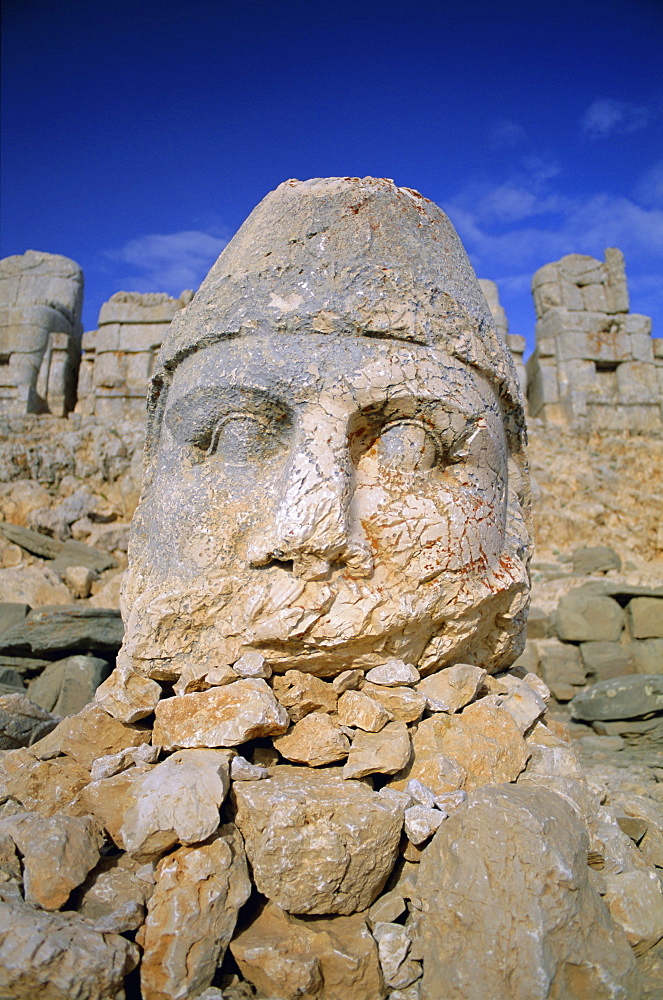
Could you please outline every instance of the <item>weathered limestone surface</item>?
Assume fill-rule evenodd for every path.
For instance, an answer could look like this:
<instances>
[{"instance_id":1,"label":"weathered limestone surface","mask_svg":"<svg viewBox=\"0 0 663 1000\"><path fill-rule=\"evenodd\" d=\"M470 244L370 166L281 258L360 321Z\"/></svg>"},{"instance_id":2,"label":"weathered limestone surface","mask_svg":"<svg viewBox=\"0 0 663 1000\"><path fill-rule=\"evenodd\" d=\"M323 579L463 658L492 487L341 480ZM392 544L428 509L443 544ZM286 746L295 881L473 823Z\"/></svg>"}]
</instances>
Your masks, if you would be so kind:
<instances>
[{"instance_id":1,"label":"weathered limestone surface","mask_svg":"<svg viewBox=\"0 0 663 1000\"><path fill-rule=\"evenodd\" d=\"M509 333L509 324L504 307L500 304L498 287L495 282L487 279L479 279L479 284L484 295L494 320L496 329L499 335L506 344L512 354L518 378L523 394L526 395L527 387L527 370L524 363L524 353L526 346L525 337Z\"/></svg>"},{"instance_id":2,"label":"weathered limestone surface","mask_svg":"<svg viewBox=\"0 0 663 1000\"><path fill-rule=\"evenodd\" d=\"M213 838L199 846L181 848L160 861L156 873L156 886L148 904L148 916L139 938L144 951L141 967L141 985L143 1000L186 1000L210 986L217 967L234 932L238 911L250 895L251 887L241 838L232 825L224 825Z\"/></svg>"},{"instance_id":3,"label":"weathered limestone surface","mask_svg":"<svg viewBox=\"0 0 663 1000\"><path fill-rule=\"evenodd\" d=\"M138 965L139 953L136 945L115 933L97 932L92 922L74 913L51 913L23 904L0 903L0 994L20 1000L32 1000L36 997L53 1000L115 1000L122 995L124 977Z\"/></svg>"},{"instance_id":4,"label":"weathered limestone surface","mask_svg":"<svg viewBox=\"0 0 663 1000\"><path fill-rule=\"evenodd\" d=\"M478 789L455 815L446 820L423 855L417 880L418 909L414 911L414 936L423 959L422 1000L469 1000L507 996L512 1000L545 1000L553 995L575 1000L640 996L639 978L632 952L601 899L589 885L586 862L588 843L586 834L574 811L555 792L498 786ZM490 962L480 959L490 953Z\"/></svg>"},{"instance_id":5,"label":"weathered limestone surface","mask_svg":"<svg viewBox=\"0 0 663 1000\"><path fill-rule=\"evenodd\" d=\"M29 250L25 254L7 257L0 261L0 412L11 414L49 412L62 417L74 407L82 330L80 319L82 306L83 276L81 269L75 262L63 256Z\"/></svg>"},{"instance_id":6,"label":"weathered limestone surface","mask_svg":"<svg viewBox=\"0 0 663 1000\"><path fill-rule=\"evenodd\" d=\"M296 914L348 914L368 908L379 893L394 864L403 820L403 813L358 781L343 781L341 773L310 771L304 768L281 766L272 769L266 781L236 783L233 787L237 824L244 838L256 887L281 908Z\"/></svg>"},{"instance_id":7,"label":"weathered limestone surface","mask_svg":"<svg viewBox=\"0 0 663 1000\"><path fill-rule=\"evenodd\" d=\"M615 248L607 248L604 262L588 256L572 253L539 269L532 279L532 290L537 317L535 351L527 363L529 412L549 424L565 425L584 430L647 431L660 429L663 421L660 386L649 317L630 313L623 254Z\"/></svg>"},{"instance_id":8,"label":"weathered limestone surface","mask_svg":"<svg viewBox=\"0 0 663 1000\"><path fill-rule=\"evenodd\" d=\"M76 412L88 415L93 414L105 419L142 421L144 417L145 399L155 360L171 320L191 300L192 292L185 291L176 299L164 293L117 292L101 306L98 321L98 329L83 334L81 346L83 350L78 378Z\"/></svg>"}]
</instances>

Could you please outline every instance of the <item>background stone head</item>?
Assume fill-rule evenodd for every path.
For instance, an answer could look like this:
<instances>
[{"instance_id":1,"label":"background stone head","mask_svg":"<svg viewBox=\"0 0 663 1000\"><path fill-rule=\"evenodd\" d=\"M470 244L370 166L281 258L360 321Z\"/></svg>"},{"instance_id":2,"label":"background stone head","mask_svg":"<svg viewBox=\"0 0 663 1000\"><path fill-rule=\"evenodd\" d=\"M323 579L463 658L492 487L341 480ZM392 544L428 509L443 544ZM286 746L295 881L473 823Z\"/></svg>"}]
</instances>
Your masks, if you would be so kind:
<instances>
[{"instance_id":1,"label":"background stone head","mask_svg":"<svg viewBox=\"0 0 663 1000\"><path fill-rule=\"evenodd\" d=\"M295 666L325 675L399 655L428 672L460 659L495 669L512 661L519 651L528 587L528 491L524 450L524 418L516 375L460 241L444 212L418 194L382 179L332 178L285 182L254 210L212 269L192 303L174 319L160 353L150 395L144 494L134 522L130 572L125 594L128 652L146 669L176 676L183 662L198 658L228 663L257 647L279 671Z\"/></svg>"}]
</instances>

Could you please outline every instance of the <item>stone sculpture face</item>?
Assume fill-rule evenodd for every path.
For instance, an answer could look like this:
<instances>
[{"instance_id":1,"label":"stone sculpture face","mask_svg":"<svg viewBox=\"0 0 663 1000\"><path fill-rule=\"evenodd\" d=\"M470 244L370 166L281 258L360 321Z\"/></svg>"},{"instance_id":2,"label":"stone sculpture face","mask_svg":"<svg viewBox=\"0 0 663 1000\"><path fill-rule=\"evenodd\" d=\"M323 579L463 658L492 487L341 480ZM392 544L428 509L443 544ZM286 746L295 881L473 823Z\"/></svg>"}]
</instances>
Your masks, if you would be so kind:
<instances>
[{"instance_id":1,"label":"stone sculpture face","mask_svg":"<svg viewBox=\"0 0 663 1000\"><path fill-rule=\"evenodd\" d=\"M134 525L129 582L125 592L126 649L139 671L174 680L186 664L230 665L248 650L260 650L277 673L293 668L331 677L351 667L368 668L394 656L418 665L423 674L461 660L497 669L517 656L527 591L527 545L520 447L503 393L488 372L458 356L461 352L446 342L418 343L397 331L381 338L360 327L350 336L340 323L323 332L310 323L288 330L276 318L271 330L258 322L234 336L202 337L196 312L184 316L176 335L195 346L169 365L168 344L148 452L147 483ZM281 285L279 300L289 306L288 289Z\"/></svg>"}]
</instances>

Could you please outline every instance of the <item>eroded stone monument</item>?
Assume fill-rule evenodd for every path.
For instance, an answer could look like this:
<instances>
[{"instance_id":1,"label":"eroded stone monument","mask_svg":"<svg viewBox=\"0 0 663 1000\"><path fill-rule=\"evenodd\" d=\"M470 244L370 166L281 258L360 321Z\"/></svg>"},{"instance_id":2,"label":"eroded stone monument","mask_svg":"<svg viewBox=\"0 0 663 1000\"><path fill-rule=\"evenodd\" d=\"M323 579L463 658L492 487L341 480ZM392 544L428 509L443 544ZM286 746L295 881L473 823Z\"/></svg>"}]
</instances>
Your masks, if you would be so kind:
<instances>
[{"instance_id":1,"label":"eroded stone monument","mask_svg":"<svg viewBox=\"0 0 663 1000\"><path fill-rule=\"evenodd\" d=\"M623 254L617 248L607 248L604 262L586 255L570 254L539 269L531 280L536 314L536 349L527 363L530 416L542 418L546 423L570 426L580 430L645 432L660 429L663 424L660 366L661 343L651 338L651 318L630 312Z\"/></svg>"},{"instance_id":2,"label":"eroded stone monument","mask_svg":"<svg viewBox=\"0 0 663 1000\"><path fill-rule=\"evenodd\" d=\"M81 269L74 261L60 255L29 250L25 254L11 256L0 261L0 412L14 414L49 412L58 416L65 416L74 406L82 331L81 320L83 277Z\"/></svg>"},{"instance_id":3,"label":"eroded stone monument","mask_svg":"<svg viewBox=\"0 0 663 1000\"><path fill-rule=\"evenodd\" d=\"M538 677L508 669L521 649L528 596L529 500L522 401L514 368L456 233L442 211L415 192L378 179L332 178L283 184L256 208L167 333L152 377L143 495L135 518L124 598L125 642L113 675L98 688L95 702L29 749L12 751L0 762L9 804L0 823L6 881L0 885L0 986L24 997L48 981L52 996L122 997L122 977L139 963L143 1000L261 997L310 1000L526 1000L640 997L633 948L650 947L659 923L610 916L609 873L624 871L657 912L657 878L608 814L599 817L564 728L546 715L547 690ZM52 843L79 845L47 860L39 846L47 829ZM606 866L604 881L593 879L587 852Z\"/></svg>"},{"instance_id":4,"label":"eroded stone monument","mask_svg":"<svg viewBox=\"0 0 663 1000\"><path fill-rule=\"evenodd\" d=\"M177 312L190 301L193 293L189 291L182 292L179 298L174 298L165 293L142 293L121 291L115 294L101 306L96 330L86 332L82 339L82 355L78 383L76 411L106 419L125 420L143 420L147 390L157 356L169 324Z\"/></svg>"}]
</instances>

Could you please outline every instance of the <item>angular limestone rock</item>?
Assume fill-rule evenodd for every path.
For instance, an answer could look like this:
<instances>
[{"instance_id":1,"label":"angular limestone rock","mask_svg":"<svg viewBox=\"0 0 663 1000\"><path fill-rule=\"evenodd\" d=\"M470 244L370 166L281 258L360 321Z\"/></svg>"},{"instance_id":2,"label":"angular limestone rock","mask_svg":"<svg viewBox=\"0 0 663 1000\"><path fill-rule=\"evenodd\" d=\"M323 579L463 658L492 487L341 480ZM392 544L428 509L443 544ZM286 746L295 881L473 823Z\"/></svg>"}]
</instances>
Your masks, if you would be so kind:
<instances>
[{"instance_id":1,"label":"angular limestone rock","mask_svg":"<svg viewBox=\"0 0 663 1000\"><path fill-rule=\"evenodd\" d=\"M26 901L50 910L59 909L65 904L72 890L83 882L90 870L96 865L103 839L96 824L88 817L79 817L60 815L47 818L33 812L25 812L0 820L0 833L9 834L23 857L25 895Z\"/></svg>"},{"instance_id":2,"label":"angular limestone rock","mask_svg":"<svg viewBox=\"0 0 663 1000\"><path fill-rule=\"evenodd\" d=\"M292 916L272 903L267 903L252 922L231 943L231 950L243 975L265 996L281 1000L291 1000L295 997L307 1000L381 1000L385 995L375 942L369 932L363 914L304 922Z\"/></svg>"},{"instance_id":3,"label":"angular limestone rock","mask_svg":"<svg viewBox=\"0 0 663 1000\"><path fill-rule=\"evenodd\" d=\"M637 956L643 954L655 945L663 936L663 892L659 879L654 871L631 871L605 875L606 889L604 899L615 922L622 927L630 944Z\"/></svg>"},{"instance_id":4,"label":"angular limestone rock","mask_svg":"<svg viewBox=\"0 0 663 1000\"><path fill-rule=\"evenodd\" d=\"M418 670L413 666L397 659L391 659L369 670L366 674L366 681L376 685L391 687L414 684L421 679Z\"/></svg>"},{"instance_id":5,"label":"angular limestone rock","mask_svg":"<svg viewBox=\"0 0 663 1000\"><path fill-rule=\"evenodd\" d=\"M358 781L344 781L340 773L282 766L271 769L270 778L259 782L241 782L233 785L232 794L236 804L236 822L243 835L257 888L279 906L293 913L304 914L352 913L367 908L377 897L395 862L403 819L403 811L399 806L384 799Z\"/></svg>"},{"instance_id":6,"label":"angular limestone rock","mask_svg":"<svg viewBox=\"0 0 663 1000\"><path fill-rule=\"evenodd\" d=\"M343 769L343 778L359 778L372 773L395 774L408 765L411 755L411 742L407 726L402 722L387 723L379 733L369 733L358 730L353 740L347 762Z\"/></svg>"},{"instance_id":7,"label":"angular limestone rock","mask_svg":"<svg viewBox=\"0 0 663 1000\"><path fill-rule=\"evenodd\" d=\"M89 920L97 930L102 932L123 933L138 929L144 921L147 901L151 896L155 883L152 864L142 865L125 855L102 860L86 881L75 894L78 912Z\"/></svg>"},{"instance_id":8,"label":"angular limestone rock","mask_svg":"<svg viewBox=\"0 0 663 1000\"><path fill-rule=\"evenodd\" d=\"M176 843L189 844L201 842L215 832L220 822L219 811L229 787L229 754L223 750L182 750L142 774L129 786L124 815L119 831L120 845L132 856L144 859L162 854Z\"/></svg>"},{"instance_id":9,"label":"angular limestone rock","mask_svg":"<svg viewBox=\"0 0 663 1000\"><path fill-rule=\"evenodd\" d=\"M158 863L155 889L149 901L147 919L139 936L144 952L141 968L141 988L143 1000L186 1000L197 995L210 985L234 931L238 911L250 895L251 887L241 838L232 824L223 826L212 839L197 847L182 847Z\"/></svg>"},{"instance_id":10,"label":"angular limestone rock","mask_svg":"<svg viewBox=\"0 0 663 1000\"><path fill-rule=\"evenodd\" d=\"M457 664L432 674L425 678L417 684L416 690L425 696L428 708L432 711L453 713L457 712L474 699L486 675L486 671L479 667L468 664Z\"/></svg>"},{"instance_id":11,"label":"angular limestone rock","mask_svg":"<svg viewBox=\"0 0 663 1000\"><path fill-rule=\"evenodd\" d=\"M15 1000L33 1000L38 996L50 1000L115 1000L124 995L123 984L125 976L135 968L139 959L139 951L135 944L116 934L95 931L93 923L74 913L48 913L23 903L8 904L0 903L0 995Z\"/></svg>"},{"instance_id":12,"label":"angular limestone rock","mask_svg":"<svg viewBox=\"0 0 663 1000\"><path fill-rule=\"evenodd\" d=\"M17 752L7 755L2 762L2 768L6 774L6 793L21 803L27 810L37 812L44 816L51 816L67 806L90 781L90 772L71 757L60 757L45 761L36 759L31 753L26 751L19 756Z\"/></svg>"},{"instance_id":13,"label":"angular limestone rock","mask_svg":"<svg viewBox=\"0 0 663 1000\"><path fill-rule=\"evenodd\" d=\"M75 716L63 720L54 731L35 746L35 751L43 754L59 752L70 756L89 769L98 757L116 753L124 749L150 742L151 734L149 730L129 724L125 724L111 717L100 707L94 703L87 706Z\"/></svg>"},{"instance_id":14,"label":"angular limestone rock","mask_svg":"<svg viewBox=\"0 0 663 1000\"><path fill-rule=\"evenodd\" d=\"M284 735L273 739L274 746L284 758L293 762L316 767L336 762L347 757L350 747L348 738L326 713L314 712L308 714Z\"/></svg>"},{"instance_id":15,"label":"angular limestone rock","mask_svg":"<svg viewBox=\"0 0 663 1000\"><path fill-rule=\"evenodd\" d=\"M0 750L14 749L27 746L40 739L48 733L57 725L59 718L35 703L25 694L18 692L0 696Z\"/></svg>"},{"instance_id":16,"label":"angular limestone rock","mask_svg":"<svg viewBox=\"0 0 663 1000\"><path fill-rule=\"evenodd\" d=\"M414 722L419 720L423 714L426 707L426 696L411 687L388 687L372 684L367 682L362 689L362 692L380 703L392 717L395 721L406 722Z\"/></svg>"},{"instance_id":17,"label":"angular limestone rock","mask_svg":"<svg viewBox=\"0 0 663 1000\"><path fill-rule=\"evenodd\" d=\"M500 676L500 684L506 689L506 693L498 696L499 702L509 713L520 731L523 735L546 711L546 703L540 694L524 680L509 674Z\"/></svg>"},{"instance_id":18,"label":"angular limestone rock","mask_svg":"<svg viewBox=\"0 0 663 1000\"><path fill-rule=\"evenodd\" d=\"M482 788L470 795L465 806L443 823L422 857L417 883L418 901L412 931L416 952L423 957L422 1000L474 1000L478 997L507 997L511 1000L542 1000L554 996L584 1000L593 997L639 997L639 978L633 955L621 929L614 924L604 903L589 885L587 862L588 839L575 811L556 794L543 788L530 790L502 785Z\"/></svg>"},{"instance_id":19,"label":"angular limestone rock","mask_svg":"<svg viewBox=\"0 0 663 1000\"><path fill-rule=\"evenodd\" d=\"M438 714L422 721L414 738L414 763L409 776L416 777L437 792L437 788L423 776L418 764L420 755L424 758L432 754L439 753L456 761L466 773L463 787L468 791L483 785L515 780L525 766L530 752L515 723L507 710L480 702L469 706L459 715L450 716ZM455 789L448 788L441 791L450 791Z\"/></svg>"},{"instance_id":20,"label":"angular limestone rock","mask_svg":"<svg viewBox=\"0 0 663 1000\"><path fill-rule=\"evenodd\" d=\"M76 655L51 663L29 687L29 695L31 699L45 709L61 717L72 715L79 711L92 700L98 687L110 672L110 665L101 658L85 655Z\"/></svg>"},{"instance_id":21,"label":"angular limestone rock","mask_svg":"<svg viewBox=\"0 0 663 1000\"><path fill-rule=\"evenodd\" d=\"M336 711L337 701L337 693L333 687L316 676L296 670L288 670L283 676L274 676L273 687L275 696L288 711L293 722L298 722L307 714L314 711L320 711L330 713Z\"/></svg>"},{"instance_id":22,"label":"angular limestone rock","mask_svg":"<svg viewBox=\"0 0 663 1000\"><path fill-rule=\"evenodd\" d=\"M338 716L340 724L352 727L357 727L366 731L375 733L382 729L391 718L390 714L379 702L360 691L348 690L341 695L338 702Z\"/></svg>"},{"instance_id":23,"label":"angular limestone rock","mask_svg":"<svg viewBox=\"0 0 663 1000\"><path fill-rule=\"evenodd\" d=\"M153 712L161 696L161 687L157 682L139 674L124 662L120 661L114 671L96 690L95 701L110 715L124 723L132 723L149 715Z\"/></svg>"},{"instance_id":24,"label":"angular limestone rock","mask_svg":"<svg viewBox=\"0 0 663 1000\"><path fill-rule=\"evenodd\" d=\"M287 729L289 720L287 712L277 701L267 683L261 679L243 679L229 685L160 701L156 708L153 743L168 749L203 747L230 747L239 745L255 737L279 735Z\"/></svg>"},{"instance_id":25,"label":"angular limestone rock","mask_svg":"<svg viewBox=\"0 0 663 1000\"><path fill-rule=\"evenodd\" d=\"M445 813L437 809L421 805L415 805L405 810L404 829L409 841L416 846L420 845L436 831L447 817Z\"/></svg>"}]
</instances>

